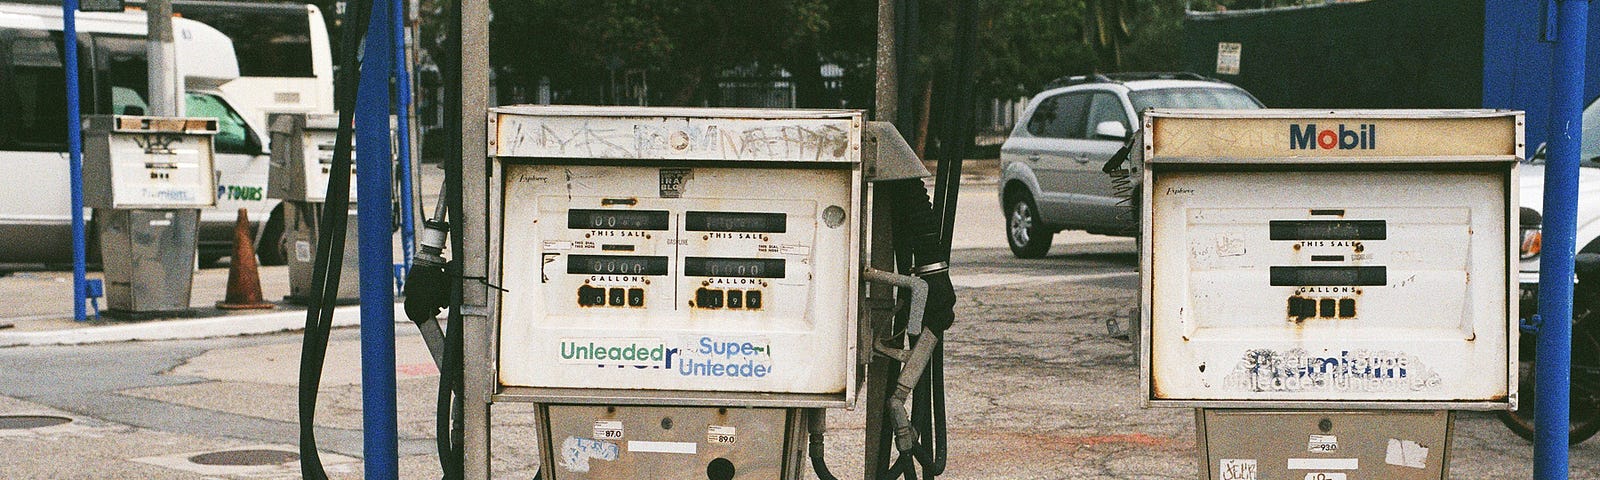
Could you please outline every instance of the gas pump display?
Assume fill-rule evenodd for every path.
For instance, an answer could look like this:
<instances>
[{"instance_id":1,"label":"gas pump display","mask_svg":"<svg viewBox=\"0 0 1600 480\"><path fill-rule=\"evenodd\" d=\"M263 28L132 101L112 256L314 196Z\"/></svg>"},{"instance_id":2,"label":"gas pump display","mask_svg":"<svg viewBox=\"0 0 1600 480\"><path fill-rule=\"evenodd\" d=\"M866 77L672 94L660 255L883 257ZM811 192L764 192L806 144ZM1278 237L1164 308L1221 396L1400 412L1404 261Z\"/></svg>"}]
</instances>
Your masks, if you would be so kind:
<instances>
[{"instance_id":1,"label":"gas pump display","mask_svg":"<svg viewBox=\"0 0 1600 480\"><path fill-rule=\"evenodd\" d=\"M85 202L88 207L124 209L140 208L148 209L197 208L215 206L212 136L217 133L217 120L208 118L118 116L87 116L84 150Z\"/></svg>"},{"instance_id":2,"label":"gas pump display","mask_svg":"<svg viewBox=\"0 0 1600 480\"><path fill-rule=\"evenodd\" d=\"M856 266L859 254L859 117L849 116L797 120L738 118L707 120L560 117L538 118L503 109L497 123L503 172L502 265L500 380L505 386L551 388L611 388L638 394L646 390L731 391L824 395L836 401L846 397L853 378ZM580 137L602 132L617 136L609 143ZM639 164L652 153L669 160ZM579 150L564 142L588 140Z\"/></svg>"},{"instance_id":3,"label":"gas pump display","mask_svg":"<svg viewBox=\"0 0 1600 480\"><path fill-rule=\"evenodd\" d=\"M1514 271L1514 163L1520 152L1517 117L1509 113L1399 114L1354 117L1298 112L1268 114L1266 118L1156 111L1147 125L1147 239L1150 363L1147 387L1150 402L1273 401L1329 402L1374 401L1453 403L1462 408L1503 408L1514 402L1516 331L1511 275Z\"/></svg>"}]
</instances>

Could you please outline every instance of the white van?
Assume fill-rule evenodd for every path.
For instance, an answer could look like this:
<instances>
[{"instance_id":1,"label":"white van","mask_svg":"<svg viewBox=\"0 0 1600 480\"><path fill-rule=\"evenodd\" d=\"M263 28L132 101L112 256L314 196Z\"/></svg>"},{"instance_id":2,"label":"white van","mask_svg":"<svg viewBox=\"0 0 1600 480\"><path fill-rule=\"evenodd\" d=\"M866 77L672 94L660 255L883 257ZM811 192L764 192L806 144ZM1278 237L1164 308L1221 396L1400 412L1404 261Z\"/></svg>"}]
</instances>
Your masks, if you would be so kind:
<instances>
[{"instance_id":1,"label":"white van","mask_svg":"<svg viewBox=\"0 0 1600 480\"><path fill-rule=\"evenodd\" d=\"M8 178L0 183L0 263L71 263L69 159L66 142L65 76L63 54L62 12L59 6L0 4L0 170ZM218 195L217 207L202 210L199 255L203 263L231 255L233 226L238 208L248 208L253 221L264 221L277 202L265 197L269 158L263 129L233 107L220 87L240 76L232 41L216 29L190 19L174 18L173 27L177 53L177 73L184 79L187 116L217 117L220 131L215 140ZM77 15L80 101L82 114L131 114L147 112L146 13L131 11L118 13L81 13Z\"/></svg>"}]
</instances>

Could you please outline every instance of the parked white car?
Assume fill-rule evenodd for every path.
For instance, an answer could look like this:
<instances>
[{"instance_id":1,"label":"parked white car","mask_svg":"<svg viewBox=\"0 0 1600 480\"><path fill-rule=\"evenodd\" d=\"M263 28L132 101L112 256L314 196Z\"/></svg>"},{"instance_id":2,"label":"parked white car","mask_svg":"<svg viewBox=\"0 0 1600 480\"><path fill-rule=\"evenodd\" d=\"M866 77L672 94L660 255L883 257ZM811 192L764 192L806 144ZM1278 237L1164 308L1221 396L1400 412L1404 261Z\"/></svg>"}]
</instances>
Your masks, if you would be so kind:
<instances>
[{"instance_id":1,"label":"parked white car","mask_svg":"<svg viewBox=\"0 0 1600 480\"><path fill-rule=\"evenodd\" d=\"M1058 80L1063 86L1046 90L1033 97L1007 141L1002 145L999 198L1006 220L1006 238L1013 253L1020 258L1037 258L1047 254L1054 233L1064 230L1085 230L1091 233L1125 236L1136 234L1138 219L1124 201L1132 185L1119 188L1102 168L1123 145L1142 111L1149 108L1261 109L1262 105L1251 94L1233 85L1190 73L1140 73L1080 76Z\"/></svg>"}]
</instances>

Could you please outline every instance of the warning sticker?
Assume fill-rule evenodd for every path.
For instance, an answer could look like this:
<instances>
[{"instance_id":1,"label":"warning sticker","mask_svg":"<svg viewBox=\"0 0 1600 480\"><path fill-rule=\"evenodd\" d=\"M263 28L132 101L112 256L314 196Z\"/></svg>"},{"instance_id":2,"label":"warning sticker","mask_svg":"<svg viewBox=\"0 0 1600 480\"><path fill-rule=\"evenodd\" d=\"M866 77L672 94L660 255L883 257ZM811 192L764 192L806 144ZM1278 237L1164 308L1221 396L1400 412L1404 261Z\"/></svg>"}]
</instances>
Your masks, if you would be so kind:
<instances>
[{"instance_id":1,"label":"warning sticker","mask_svg":"<svg viewBox=\"0 0 1600 480\"><path fill-rule=\"evenodd\" d=\"M622 421L608 420L596 420L593 425L593 433L592 438L599 440L615 440L624 438L624 427Z\"/></svg>"},{"instance_id":2,"label":"warning sticker","mask_svg":"<svg viewBox=\"0 0 1600 480\"><path fill-rule=\"evenodd\" d=\"M1217 55L1216 74L1238 75L1240 72L1240 62L1242 54L1242 44L1231 42L1218 42Z\"/></svg>"},{"instance_id":3,"label":"warning sticker","mask_svg":"<svg viewBox=\"0 0 1600 480\"><path fill-rule=\"evenodd\" d=\"M709 425L707 435L707 442L711 444L718 444L731 445L735 444L736 436L736 427L731 426Z\"/></svg>"}]
</instances>

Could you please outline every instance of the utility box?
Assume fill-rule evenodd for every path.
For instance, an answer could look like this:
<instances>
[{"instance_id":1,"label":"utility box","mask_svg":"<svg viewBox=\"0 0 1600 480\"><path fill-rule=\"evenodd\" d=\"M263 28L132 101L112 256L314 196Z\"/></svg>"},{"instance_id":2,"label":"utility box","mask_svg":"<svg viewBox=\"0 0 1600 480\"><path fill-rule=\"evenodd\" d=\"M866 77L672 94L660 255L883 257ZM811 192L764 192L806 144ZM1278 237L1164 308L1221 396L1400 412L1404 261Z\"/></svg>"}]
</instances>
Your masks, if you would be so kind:
<instances>
[{"instance_id":1,"label":"utility box","mask_svg":"<svg viewBox=\"0 0 1600 480\"><path fill-rule=\"evenodd\" d=\"M848 407L857 390L858 318L864 204L861 167L862 115L855 111L557 107L519 106L493 109L490 114L490 249L497 321L496 400L540 403L544 478L790 478L804 445L794 439L800 408Z\"/></svg>"},{"instance_id":2,"label":"utility box","mask_svg":"<svg viewBox=\"0 0 1600 480\"><path fill-rule=\"evenodd\" d=\"M1145 405L1196 407L1203 479L1346 478L1442 479L1447 475L1451 410L1496 410L1516 408L1518 328L1514 284L1518 232L1516 167L1524 151L1522 113L1499 111L1150 110L1143 117L1142 378Z\"/></svg>"},{"instance_id":3,"label":"utility box","mask_svg":"<svg viewBox=\"0 0 1600 480\"><path fill-rule=\"evenodd\" d=\"M284 298L292 303L307 304L312 299L314 264L321 231L321 211L325 203L332 166L338 123L338 114L279 113L269 117L272 140L268 187L268 197L284 200L283 219L287 242L287 259L290 275L290 294ZM351 203L347 218L342 267L336 302L352 303L358 301L360 292L358 225L358 213L353 203L356 198L356 170L352 162L349 189Z\"/></svg>"},{"instance_id":4,"label":"utility box","mask_svg":"<svg viewBox=\"0 0 1600 480\"><path fill-rule=\"evenodd\" d=\"M193 273L197 244L199 209L216 205L216 196L213 139L218 127L215 118L120 116L85 116L84 143L84 205L93 208L106 282L107 307L113 315L137 316L189 309Z\"/></svg>"}]
</instances>

